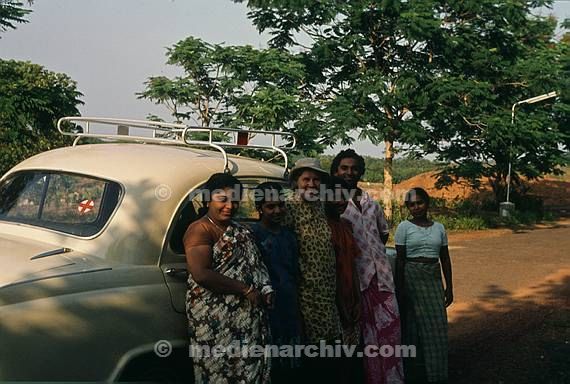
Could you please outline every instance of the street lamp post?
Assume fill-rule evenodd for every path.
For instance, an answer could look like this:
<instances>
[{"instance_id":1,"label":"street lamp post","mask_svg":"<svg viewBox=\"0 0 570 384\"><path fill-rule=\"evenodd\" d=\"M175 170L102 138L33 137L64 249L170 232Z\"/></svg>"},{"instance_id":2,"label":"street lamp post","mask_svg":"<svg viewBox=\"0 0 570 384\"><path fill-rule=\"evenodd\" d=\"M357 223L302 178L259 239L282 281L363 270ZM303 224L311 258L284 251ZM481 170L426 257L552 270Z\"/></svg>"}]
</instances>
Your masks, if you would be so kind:
<instances>
[{"instance_id":1,"label":"street lamp post","mask_svg":"<svg viewBox=\"0 0 570 384\"><path fill-rule=\"evenodd\" d=\"M509 216L510 211L514 209L514 204L510 202L510 196L511 174L512 166L511 157L512 155L509 151L509 158L507 180L507 187L506 202L501 203L500 214L502 216ZM544 94L527 99L523 100L517 102L512 105L511 114L511 123L514 128L515 121L515 111L516 107L522 104L532 104L552 98L558 95L556 91Z\"/></svg>"}]
</instances>

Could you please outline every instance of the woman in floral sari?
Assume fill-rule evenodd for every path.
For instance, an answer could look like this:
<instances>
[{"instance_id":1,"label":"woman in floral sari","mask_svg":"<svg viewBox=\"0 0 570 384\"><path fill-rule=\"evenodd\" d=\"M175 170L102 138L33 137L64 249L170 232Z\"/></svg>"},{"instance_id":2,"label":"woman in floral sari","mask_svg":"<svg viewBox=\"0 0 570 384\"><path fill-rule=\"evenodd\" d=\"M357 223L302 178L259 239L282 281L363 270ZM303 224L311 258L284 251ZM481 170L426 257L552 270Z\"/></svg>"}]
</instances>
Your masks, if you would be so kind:
<instances>
[{"instance_id":1,"label":"woman in floral sari","mask_svg":"<svg viewBox=\"0 0 570 384\"><path fill-rule=\"evenodd\" d=\"M265 346L269 335L267 319L264 307L272 304L272 292L268 273L251 233L243 226L232 220L241 199L241 183L234 177L227 174L214 174L208 181L203 191L203 196L205 215L190 225L184 237L184 243L189 272L186 308L189 324L190 341L193 346L225 348L244 347ZM267 383L269 379L269 360L258 354L235 353L213 356L205 354L193 356L195 383Z\"/></svg>"}]
</instances>

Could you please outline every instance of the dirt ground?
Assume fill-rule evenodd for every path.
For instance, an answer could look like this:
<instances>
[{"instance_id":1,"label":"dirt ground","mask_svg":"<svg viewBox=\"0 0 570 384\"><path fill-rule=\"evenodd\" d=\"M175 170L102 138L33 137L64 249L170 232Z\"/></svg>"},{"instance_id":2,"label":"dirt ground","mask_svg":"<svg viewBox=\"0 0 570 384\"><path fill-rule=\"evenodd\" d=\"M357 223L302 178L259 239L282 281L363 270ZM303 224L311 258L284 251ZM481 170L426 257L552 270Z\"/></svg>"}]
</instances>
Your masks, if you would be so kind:
<instances>
[{"instance_id":1,"label":"dirt ground","mask_svg":"<svg viewBox=\"0 0 570 384\"><path fill-rule=\"evenodd\" d=\"M570 219L550 226L542 226L515 232L506 229L450 234L450 248L453 266L455 303L448 309L450 325L450 383L570 383Z\"/></svg>"},{"instance_id":2,"label":"dirt ground","mask_svg":"<svg viewBox=\"0 0 570 384\"><path fill-rule=\"evenodd\" d=\"M451 256L453 265L455 302L448 308L449 326L449 383L482 384L521 384L528 383L553 384L570 383L570 218L551 225L540 225L522 230L500 229L449 234ZM458 184L439 190L434 187L435 180L433 171L416 176L394 186L395 197L401 196L410 188L419 186L427 190L430 196L449 200L460 199L483 199L492 193L489 185L484 184L482 190L476 191L464 184ZM570 211L570 176L550 177L530 183L529 193L543 199L545 208L567 216ZM381 201L382 184L364 183L360 186Z\"/></svg>"}]
</instances>

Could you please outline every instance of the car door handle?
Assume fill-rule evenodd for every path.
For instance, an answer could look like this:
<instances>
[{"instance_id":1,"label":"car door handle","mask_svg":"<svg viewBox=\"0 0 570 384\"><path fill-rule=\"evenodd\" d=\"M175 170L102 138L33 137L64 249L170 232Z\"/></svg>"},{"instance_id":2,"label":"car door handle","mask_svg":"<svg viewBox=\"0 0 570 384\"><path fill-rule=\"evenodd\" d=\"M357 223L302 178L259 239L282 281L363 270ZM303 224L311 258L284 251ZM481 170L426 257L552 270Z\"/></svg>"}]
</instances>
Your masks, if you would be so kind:
<instances>
[{"instance_id":1,"label":"car door handle","mask_svg":"<svg viewBox=\"0 0 570 384\"><path fill-rule=\"evenodd\" d=\"M173 277L177 277L183 275L184 275L185 278L188 274L188 272L186 268L167 268L165 271L165 273L169 276Z\"/></svg>"}]
</instances>

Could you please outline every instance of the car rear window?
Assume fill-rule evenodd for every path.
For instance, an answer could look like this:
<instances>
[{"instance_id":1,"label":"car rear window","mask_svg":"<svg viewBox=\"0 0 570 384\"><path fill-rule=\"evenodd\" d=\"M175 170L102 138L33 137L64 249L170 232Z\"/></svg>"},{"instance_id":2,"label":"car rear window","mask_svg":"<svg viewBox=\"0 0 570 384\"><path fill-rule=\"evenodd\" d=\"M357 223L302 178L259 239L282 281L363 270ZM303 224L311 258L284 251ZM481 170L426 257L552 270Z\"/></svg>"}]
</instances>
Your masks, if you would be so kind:
<instances>
[{"instance_id":1,"label":"car rear window","mask_svg":"<svg viewBox=\"0 0 570 384\"><path fill-rule=\"evenodd\" d=\"M57 172L33 171L22 171L10 176L0 184L0 220L28 224L55 230L82 237L88 237L96 234L104 227L117 206L120 199L122 189L118 183L82 175Z\"/></svg>"}]
</instances>

